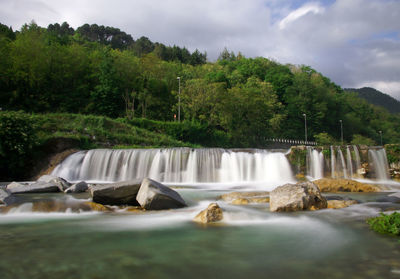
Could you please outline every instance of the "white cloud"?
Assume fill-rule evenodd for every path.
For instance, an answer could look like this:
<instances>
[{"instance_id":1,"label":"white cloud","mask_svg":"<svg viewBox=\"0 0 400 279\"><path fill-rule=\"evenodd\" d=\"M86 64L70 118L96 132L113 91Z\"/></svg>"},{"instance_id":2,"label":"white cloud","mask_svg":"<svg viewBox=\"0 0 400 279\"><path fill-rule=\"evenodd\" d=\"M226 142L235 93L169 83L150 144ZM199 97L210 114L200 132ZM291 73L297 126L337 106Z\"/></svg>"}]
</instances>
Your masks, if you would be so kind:
<instances>
[{"instance_id":1,"label":"white cloud","mask_svg":"<svg viewBox=\"0 0 400 279\"><path fill-rule=\"evenodd\" d=\"M279 22L279 27L280 29L284 29L288 24L290 24L300 18L310 13L317 14L323 13L324 12L324 8L319 5L321 4L317 3L309 3L293 11L283 19Z\"/></svg>"}]
</instances>

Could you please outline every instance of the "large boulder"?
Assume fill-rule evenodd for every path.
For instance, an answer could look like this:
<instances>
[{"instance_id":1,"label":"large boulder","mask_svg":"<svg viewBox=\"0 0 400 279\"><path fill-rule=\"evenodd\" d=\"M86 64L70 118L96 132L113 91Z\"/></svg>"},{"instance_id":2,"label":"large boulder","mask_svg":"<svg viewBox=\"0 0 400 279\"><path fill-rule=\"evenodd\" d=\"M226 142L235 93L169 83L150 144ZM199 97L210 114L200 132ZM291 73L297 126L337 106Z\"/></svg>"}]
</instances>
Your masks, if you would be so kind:
<instances>
[{"instance_id":1,"label":"large boulder","mask_svg":"<svg viewBox=\"0 0 400 279\"><path fill-rule=\"evenodd\" d=\"M144 209L149 210L158 210L178 208L185 207L187 206L185 202L182 198L177 192L162 184L149 178L142 179L143 180L136 198L138 202Z\"/></svg>"},{"instance_id":2,"label":"large boulder","mask_svg":"<svg viewBox=\"0 0 400 279\"><path fill-rule=\"evenodd\" d=\"M63 178L51 175L42 175L37 181L37 182L41 182L52 183L58 186L61 192L63 192L72 185L64 179Z\"/></svg>"},{"instance_id":3,"label":"large boulder","mask_svg":"<svg viewBox=\"0 0 400 279\"><path fill-rule=\"evenodd\" d=\"M206 224L221 221L223 218L223 212L222 210L217 203L211 203L207 208L203 210L198 214L197 214L193 220L194 221L198 223L201 223Z\"/></svg>"},{"instance_id":4,"label":"large boulder","mask_svg":"<svg viewBox=\"0 0 400 279\"><path fill-rule=\"evenodd\" d=\"M322 196L320 191L316 185L311 182L301 182L303 183L292 184L288 184L278 187L271 192L270 193L270 211L277 211L279 212L286 211L313 210L318 209L322 209L327 207L327 200Z\"/></svg>"},{"instance_id":5,"label":"large boulder","mask_svg":"<svg viewBox=\"0 0 400 279\"><path fill-rule=\"evenodd\" d=\"M8 190L0 188L0 205L8 205L14 202L15 199Z\"/></svg>"},{"instance_id":6,"label":"large boulder","mask_svg":"<svg viewBox=\"0 0 400 279\"><path fill-rule=\"evenodd\" d=\"M52 182L46 183L48 182L43 182L39 181L29 185L24 185L22 184L18 186L14 186L9 188L7 187L9 191L13 194L34 193L45 193L60 192L60 186Z\"/></svg>"},{"instance_id":7,"label":"large boulder","mask_svg":"<svg viewBox=\"0 0 400 279\"><path fill-rule=\"evenodd\" d=\"M84 181L82 181L75 184L74 184L68 188L63 192L67 193L80 193L84 192L88 190L88 184Z\"/></svg>"},{"instance_id":8,"label":"large boulder","mask_svg":"<svg viewBox=\"0 0 400 279\"><path fill-rule=\"evenodd\" d=\"M92 185L90 188L90 193L93 199L93 202L108 205L139 205L136 199L141 184L141 180L131 180L103 185Z\"/></svg>"},{"instance_id":9,"label":"large boulder","mask_svg":"<svg viewBox=\"0 0 400 279\"><path fill-rule=\"evenodd\" d=\"M325 178L314 181L313 182L317 185L321 192L379 192L383 190L377 186L358 182L354 180L344 179L332 179Z\"/></svg>"}]
</instances>

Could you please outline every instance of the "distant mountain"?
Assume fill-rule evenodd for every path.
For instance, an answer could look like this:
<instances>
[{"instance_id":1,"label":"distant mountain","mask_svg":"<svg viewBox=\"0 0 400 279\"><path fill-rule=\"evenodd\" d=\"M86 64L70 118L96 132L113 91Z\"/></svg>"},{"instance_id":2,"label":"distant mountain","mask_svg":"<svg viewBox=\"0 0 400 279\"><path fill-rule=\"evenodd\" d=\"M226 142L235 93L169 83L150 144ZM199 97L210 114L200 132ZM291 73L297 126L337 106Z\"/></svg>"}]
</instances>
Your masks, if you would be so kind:
<instances>
[{"instance_id":1,"label":"distant mountain","mask_svg":"<svg viewBox=\"0 0 400 279\"><path fill-rule=\"evenodd\" d=\"M399 101L392 97L373 88L367 87L362 87L364 88L356 89L348 88L344 90L346 91L350 91L358 93L359 97L363 98L364 99L371 104L379 106L386 108L389 112L394 113L400 113L400 101Z\"/></svg>"}]
</instances>

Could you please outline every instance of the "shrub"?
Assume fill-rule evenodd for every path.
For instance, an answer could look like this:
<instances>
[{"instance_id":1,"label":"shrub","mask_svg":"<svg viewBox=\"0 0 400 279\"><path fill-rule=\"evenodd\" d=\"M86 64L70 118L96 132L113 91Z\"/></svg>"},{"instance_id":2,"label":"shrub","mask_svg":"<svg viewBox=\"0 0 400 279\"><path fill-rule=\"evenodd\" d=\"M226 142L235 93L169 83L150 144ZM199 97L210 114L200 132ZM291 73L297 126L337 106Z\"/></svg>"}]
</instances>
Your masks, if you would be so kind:
<instances>
[{"instance_id":1,"label":"shrub","mask_svg":"<svg viewBox=\"0 0 400 279\"><path fill-rule=\"evenodd\" d=\"M389 215L388 215L381 213L379 217L376 217L368 219L367 222L373 230L379 233L385 234L389 234L397 236L400 236L400 214L399 212L395 212Z\"/></svg>"},{"instance_id":2,"label":"shrub","mask_svg":"<svg viewBox=\"0 0 400 279\"><path fill-rule=\"evenodd\" d=\"M0 112L0 177L8 177L20 174L25 166L29 164L31 150L36 144L35 126L30 115L20 112L6 112Z\"/></svg>"},{"instance_id":3,"label":"shrub","mask_svg":"<svg viewBox=\"0 0 400 279\"><path fill-rule=\"evenodd\" d=\"M374 146L376 144L375 141L367 137L361 136L363 135L356 134L354 135L353 136L353 141L352 139L351 144L356 145L363 145Z\"/></svg>"},{"instance_id":4,"label":"shrub","mask_svg":"<svg viewBox=\"0 0 400 279\"><path fill-rule=\"evenodd\" d=\"M316 141L318 145L322 146L333 145L337 144L336 140L330 135L327 133L320 133L314 136L315 140Z\"/></svg>"}]
</instances>

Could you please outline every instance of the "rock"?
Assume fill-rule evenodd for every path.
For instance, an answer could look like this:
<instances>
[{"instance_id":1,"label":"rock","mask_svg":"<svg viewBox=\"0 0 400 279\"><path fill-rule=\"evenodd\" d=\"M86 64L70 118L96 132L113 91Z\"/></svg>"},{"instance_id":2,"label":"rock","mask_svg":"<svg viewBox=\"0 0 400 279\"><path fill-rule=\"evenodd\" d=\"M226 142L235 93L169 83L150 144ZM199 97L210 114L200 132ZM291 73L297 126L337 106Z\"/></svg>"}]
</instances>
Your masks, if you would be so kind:
<instances>
[{"instance_id":1,"label":"rock","mask_svg":"<svg viewBox=\"0 0 400 279\"><path fill-rule=\"evenodd\" d=\"M88 184L86 182L82 181L81 182L74 184L68 188L63 192L68 193L80 193L84 192L88 190Z\"/></svg>"},{"instance_id":2,"label":"rock","mask_svg":"<svg viewBox=\"0 0 400 279\"><path fill-rule=\"evenodd\" d=\"M313 182L317 185L321 192L377 192L382 191L380 190L382 189L377 186L369 184L361 183L354 180L344 179L329 179L325 178L314 181Z\"/></svg>"},{"instance_id":3,"label":"rock","mask_svg":"<svg viewBox=\"0 0 400 279\"><path fill-rule=\"evenodd\" d=\"M14 188L23 187L28 185L28 184L16 182L15 181L11 183L6 186L6 189L9 190L13 189Z\"/></svg>"},{"instance_id":4,"label":"rock","mask_svg":"<svg viewBox=\"0 0 400 279\"><path fill-rule=\"evenodd\" d=\"M93 202L110 205L139 205L136 199L141 184L141 180L129 180L131 181L126 181L114 183L103 185L94 185L90 187L90 193L93 199Z\"/></svg>"},{"instance_id":5,"label":"rock","mask_svg":"<svg viewBox=\"0 0 400 279\"><path fill-rule=\"evenodd\" d=\"M249 200L248 199L240 198L238 199L236 199L232 200L231 204L236 205L245 205L249 204Z\"/></svg>"},{"instance_id":6,"label":"rock","mask_svg":"<svg viewBox=\"0 0 400 279\"><path fill-rule=\"evenodd\" d=\"M270 194L270 211L289 211L310 210L321 209L327 207L327 203L326 199L322 196L320 191L316 185L311 182L303 182L295 184L288 184L280 186L273 190Z\"/></svg>"},{"instance_id":7,"label":"rock","mask_svg":"<svg viewBox=\"0 0 400 279\"><path fill-rule=\"evenodd\" d=\"M178 208L185 207L187 206L185 202L182 198L177 192L162 184L149 178L142 179L143 180L136 198L138 202L141 206L147 210L158 210Z\"/></svg>"},{"instance_id":8,"label":"rock","mask_svg":"<svg viewBox=\"0 0 400 279\"><path fill-rule=\"evenodd\" d=\"M13 203L14 203L15 199L8 190L0 188L0 205L4 204L5 205L9 205Z\"/></svg>"},{"instance_id":9,"label":"rock","mask_svg":"<svg viewBox=\"0 0 400 279\"><path fill-rule=\"evenodd\" d=\"M193 220L194 221L200 223L206 224L221 221L223 218L223 212L222 210L217 203L211 203L207 208L203 210L198 214L196 216Z\"/></svg>"},{"instance_id":10,"label":"rock","mask_svg":"<svg viewBox=\"0 0 400 279\"><path fill-rule=\"evenodd\" d=\"M400 203L400 193L398 192L396 193L395 193L388 195L388 196L377 199L378 202L385 202L396 203Z\"/></svg>"},{"instance_id":11,"label":"rock","mask_svg":"<svg viewBox=\"0 0 400 279\"><path fill-rule=\"evenodd\" d=\"M98 203L92 202L85 202L84 204L89 207L90 210L92 211L109 212L113 211L112 209L108 207Z\"/></svg>"},{"instance_id":12,"label":"rock","mask_svg":"<svg viewBox=\"0 0 400 279\"><path fill-rule=\"evenodd\" d=\"M72 185L64 179L63 178L51 175L43 175L36 181L41 182L52 183L56 184L59 188L61 192L63 192Z\"/></svg>"},{"instance_id":13,"label":"rock","mask_svg":"<svg viewBox=\"0 0 400 279\"><path fill-rule=\"evenodd\" d=\"M34 183L29 185L25 185L21 184L20 186L16 186L9 189L9 190L12 194L33 193L43 193L60 192L60 190L59 186L52 182L47 183L45 182L36 182Z\"/></svg>"},{"instance_id":14,"label":"rock","mask_svg":"<svg viewBox=\"0 0 400 279\"><path fill-rule=\"evenodd\" d=\"M358 204L359 203L355 200L350 199L346 200L344 199L342 200L328 200L327 203L327 208L334 209L338 209L347 207L354 204Z\"/></svg>"},{"instance_id":15,"label":"rock","mask_svg":"<svg viewBox=\"0 0 400 279\"><path fill-rule=\"evenodd\" d=\"M230 202L233 204L245 204L246 202L243 200L247 200L247 203L269 203L269 192L264 191L260 191L258 192L233 192L226 194L221 195L219 198L225 201ZM236 200L236 203L233 202Z\"/></svg>"}]
</instances>

